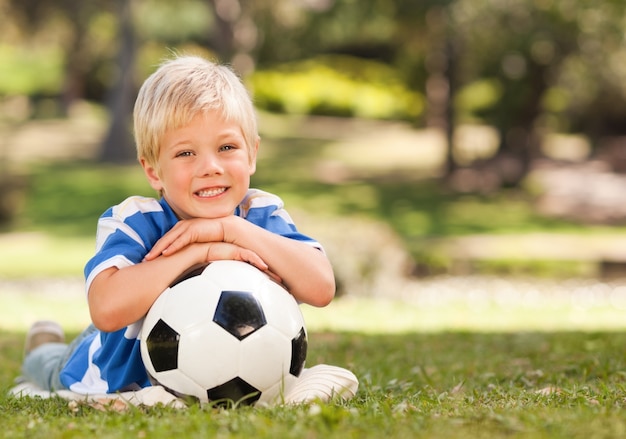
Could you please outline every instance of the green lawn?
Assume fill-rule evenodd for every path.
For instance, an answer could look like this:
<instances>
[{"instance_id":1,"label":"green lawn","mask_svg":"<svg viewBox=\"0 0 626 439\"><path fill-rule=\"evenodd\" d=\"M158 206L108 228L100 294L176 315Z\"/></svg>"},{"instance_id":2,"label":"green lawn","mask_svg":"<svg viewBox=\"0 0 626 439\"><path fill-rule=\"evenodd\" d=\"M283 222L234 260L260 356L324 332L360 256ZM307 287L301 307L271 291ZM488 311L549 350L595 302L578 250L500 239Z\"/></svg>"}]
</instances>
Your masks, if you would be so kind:
<instances>
[{"instance_id":1,"label":"green lawn","mask_svg":"<svg viewBox=\"0 0 626 439\"><path fill-rule=\"evenodd\" d=\"M75 408L62 400L16 399L5 395L19 371L24 335L29 319L51 317L61 321L72 337L86 322L87 310L74 282L64 294L36 293L36 284L20 291L0 293L0 308L6 310L0 326L0 423L4 428L3 437L61 438L98 437L107 438L182 437L335 438L395 437L400 438L620 438L626 431L626 333L621 310L604 302L585 308L578 303L562 300L515 307L459 299L444 306L369 299L340 298L325 309L302 306L309 331L308 365L327 363L349 368L357 374L361 384L358 394L352 401L299 407L221 409L194 406L183 412L162 407L132 409L126 412L100 411L82 404Z\"/></svg>"},{"instance_id":2,"label":"green lawn","mask_svg":"<svg viewBox=\"0 0 626 439\"><path fill-rule=\"evenodd\" d=\"M393 437L410 438L618 438L626 432L625 396L626 374L625 334L617 332L533 332L499 333L454 332L389 334L331 333L312 333L308 364L326 362L349 367L360 377L361 385L357 396L349 402L297 407L222 409L194 406L182 412L167 408L135 409L122 413L111 411L101 412L87 406L70 407L64 400L37 400L8 398L4 392L17 369L21 353L22 334L3 331L0 335L1 372L0 419L4 438L67 438L90 437L107 438L180 437L335 438Z\"/></svg>"}]
</instances>

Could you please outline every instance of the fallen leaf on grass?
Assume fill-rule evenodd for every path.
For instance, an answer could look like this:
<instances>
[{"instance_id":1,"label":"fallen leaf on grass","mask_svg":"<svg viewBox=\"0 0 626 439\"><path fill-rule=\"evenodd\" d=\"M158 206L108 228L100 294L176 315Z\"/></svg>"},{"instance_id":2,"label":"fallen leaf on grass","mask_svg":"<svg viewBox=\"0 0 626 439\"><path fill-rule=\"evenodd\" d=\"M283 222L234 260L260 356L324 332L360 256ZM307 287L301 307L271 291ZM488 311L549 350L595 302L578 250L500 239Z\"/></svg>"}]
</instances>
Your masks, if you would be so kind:
<instances>
[{"instance_id":1,"label":"fallen leaf on grass","mask_svg":"<svg viewBox=\"0 0 626 439\"><path fill-rule=\"evenodd\" d=\"M556 394L560 394L563 390L559 388L554 386L548 386L541 389L536 390L535 393L538 394L546 396Z\"/></svg>"}]
</instances>

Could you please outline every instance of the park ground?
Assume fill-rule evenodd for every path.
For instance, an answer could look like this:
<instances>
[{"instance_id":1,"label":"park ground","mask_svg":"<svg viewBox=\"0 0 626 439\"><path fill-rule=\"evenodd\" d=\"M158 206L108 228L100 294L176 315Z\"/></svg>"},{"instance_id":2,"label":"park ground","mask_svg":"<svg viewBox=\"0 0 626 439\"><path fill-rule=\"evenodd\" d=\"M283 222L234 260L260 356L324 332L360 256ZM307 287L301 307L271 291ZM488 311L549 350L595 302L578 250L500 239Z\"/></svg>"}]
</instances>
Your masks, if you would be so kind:
<instances>
[{"instance_id":1,"label":"park ground","mask_svg":"<svg viewBox=\"0 0 626 439\"><path fill-rule=\"evenodd\" d=\"M404 268L409 257L401 240L386 223L358 218L333 218L331 228L307 212L296 212L296 223L323 242L343 283L340 296L326 308L302 307L309 332L308 364L328 363L349 367L360 379L360 389L354 400L321 406L220 411L195 406L183 412L164 409L127 411L123 413L54 400L22 400L0 395L0 419L4 437L125 437L209 437L440 438L624 438L626 422L624 334L626 306L626 280L619 276L601 276L596 268L579 277L530 277L520 273L505 276L479 274L471 267L485 257L565 255L594 268L624 247L619 229L606 228L603 233L474 235L436 242L459 257L453 273L408 275ZM81 277L82 266L93 250L92 232L56 234L41 228L0 234L0 387L8 389L19 372L25 331L35 319L50 318L60 321L70 336L78 333L89 320ZM331 154L311 163L320 177L339 184L354 175L428 173L441 157L433 132L413 131L405 125L329 119L295 119L286 124L289 130L332 138ZM104 127L79 114L67 122L42 121L17 127L1 146L13 145L15 164L68 159L72 161L93 157ZM71 192L71 187L54 184L57 178L75 186L75 167L68 179L63 167L43 167L51 176L36 181ZM282 119L263 115L264 136L285 135ZM79 176L99 179L89 186L89 195L111 176L92 167ZM387 150L394 144L393 154L380 153ZM60 199L47 191L49 199Z\"/></svg>"},{"instance_id":2,"label":"park ground","mask_svg":"<svg viewBox=\"0 0 626 439\"><path fill-rule=\"evenodd\" d=\"M571 259L598 267L605 262L626 260L626 235L614 233L584 235L546 233L467 236L443 240L437 244L459 257L457 273L419 278L405 276L401 268L408 257L393 232L383 226L358 222L347 225L351 232L343 236L322 236L321 242L329 242L328 250L338 263L337 269L354 281L342 297L322 313L314 309L305 310L314 328L320 329L395 332L419 330L464 329L497 330L515 330L521 327L546 330L576 328L616 329L624 327L621 316L626 310L626 281L618 270L617 276L598 278L596 268L585 279L556 279L475 275L467 268L475 260L526 258ZM321 179L338 183L359 175L418 174L423 177L434 176L444 159L443 138L434 131L413 129L406 123L365 121L356 119L286 117L260 113L261 136L299 137L325 139L333 142L332 153L311 164L319 171ZM42 232L0 233L0 260L5 268L17 260L31 261L61 253L68 262L61 276L53 276L31 264L23 273L4 272L0 266L0 298L13 312L4 316L0 325L7 329L24 330L33 319L51 317L74 322L70 329L81 328L88 320L81 280L82 265L91 252L84 240L60 242ZM78 106L68 120L45 120L16 125L6 133L0 152L14 167L45 161L90 159L96 155L105 127L91 108ZM381 267L367 280L358 280L346 260L371 257ZM361 249L362 236L376 234L380 250ZM373 308L379 317L374 325L368 317ZM394 153L382 153L390 144ZM314 236L325 235L321 228Z\"/></svg>"}]
</instances>

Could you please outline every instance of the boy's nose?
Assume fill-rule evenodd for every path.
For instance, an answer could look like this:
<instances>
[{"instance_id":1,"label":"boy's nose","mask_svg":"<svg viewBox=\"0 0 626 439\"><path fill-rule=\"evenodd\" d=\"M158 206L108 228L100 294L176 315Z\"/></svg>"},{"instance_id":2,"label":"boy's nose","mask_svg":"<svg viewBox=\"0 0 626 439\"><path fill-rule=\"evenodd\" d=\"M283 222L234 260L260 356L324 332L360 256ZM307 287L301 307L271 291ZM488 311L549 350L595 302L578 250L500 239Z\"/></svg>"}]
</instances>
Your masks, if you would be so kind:
<instances>
[{"instance_id":1,"label":"boy's nose","mask_svg":"<svg viewBox=\"0 0 626 439\"><path fill-rule=\"evenodd\" d=\"M219 158L212 155L207 155L204 159L200 161L200 167L199 171L200 175L211 175L220 174L223 172L223 168L220 162Z\"/></svg>"}]
</instances>

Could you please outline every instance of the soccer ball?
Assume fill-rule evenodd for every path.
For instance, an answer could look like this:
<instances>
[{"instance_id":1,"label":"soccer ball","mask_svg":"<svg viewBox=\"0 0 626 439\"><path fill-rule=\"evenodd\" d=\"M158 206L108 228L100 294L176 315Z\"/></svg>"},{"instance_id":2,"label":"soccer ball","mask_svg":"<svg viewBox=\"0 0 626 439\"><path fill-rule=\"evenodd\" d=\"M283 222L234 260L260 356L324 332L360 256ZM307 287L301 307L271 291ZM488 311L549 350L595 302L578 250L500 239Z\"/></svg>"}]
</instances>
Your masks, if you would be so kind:
<instances>
[{"instance_id":1,"label":"soccer ball","mask_svg":"<svg viewBox=\"0 0 626 439\"><path fill-rule=\"evenodd\" d=\"M141 356L152 382L161 385L178 396L191 396L203 403L211 402L217 405L271 403L278 401L303 370L307 352L307 335L304 320L298 304L291 294L261 271L246 263L231 260L211 262L207 267L193 272L178 280L159 296L144 319L140 343Z\"/></svg>"}]
</instances>

